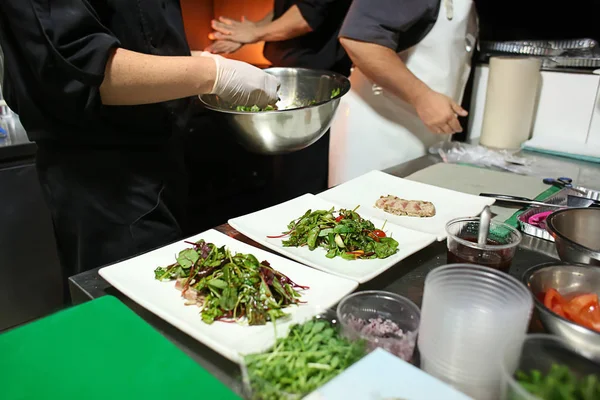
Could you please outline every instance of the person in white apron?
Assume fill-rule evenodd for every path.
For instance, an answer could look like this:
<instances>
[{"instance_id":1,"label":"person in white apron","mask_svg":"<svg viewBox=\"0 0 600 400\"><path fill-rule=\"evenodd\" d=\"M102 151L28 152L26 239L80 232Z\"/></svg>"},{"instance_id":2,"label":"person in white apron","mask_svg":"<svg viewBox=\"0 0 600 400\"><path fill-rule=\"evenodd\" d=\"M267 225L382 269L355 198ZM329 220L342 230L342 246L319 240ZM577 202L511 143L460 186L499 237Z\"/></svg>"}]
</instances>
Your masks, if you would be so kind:
<instances>
[{"instance_id":1,"label":"person in white apron","mask_svg":"<svg viewBox=\"0 0 600 400\"><path fill-rule=\"evenodd\" d=\"M382 170L425 155L430 146L442 140L448 140L450 134L463 131L457 118L468 114L460 105L470 70L471 57L477 35L477 18L473 0L380 0L375 3L369 0L354 0L340 33L340 39L355 65L351 77L352 89L342 100L331 130L329 186L334 186L373 170Z\"/></svg>"}]
</instances>

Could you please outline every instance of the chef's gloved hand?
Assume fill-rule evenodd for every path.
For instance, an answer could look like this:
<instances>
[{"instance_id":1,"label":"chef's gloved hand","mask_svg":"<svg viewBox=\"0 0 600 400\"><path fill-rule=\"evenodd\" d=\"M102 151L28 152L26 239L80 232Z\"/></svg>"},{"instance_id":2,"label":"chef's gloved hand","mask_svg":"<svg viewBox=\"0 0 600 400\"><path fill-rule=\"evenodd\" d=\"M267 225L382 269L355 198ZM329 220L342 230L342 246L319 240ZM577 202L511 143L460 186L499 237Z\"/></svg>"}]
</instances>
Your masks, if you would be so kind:
<instances>
[{"instance_id":1,"label":"chef's gloved hand","mask_svg":"<svg viewBox=\"0 0 600 400\"><path fill-rule=\"evenodd\" d=\"M212 58L216 64L216 79L211 93L216 94L229 103L236 106L251 106L255 105L261 108L277 103L278 97L277 92L280 84L277 78L249 64L240 61L232 60L207 52L202 52L199 56Z\"/></svg>"}]
</instances>

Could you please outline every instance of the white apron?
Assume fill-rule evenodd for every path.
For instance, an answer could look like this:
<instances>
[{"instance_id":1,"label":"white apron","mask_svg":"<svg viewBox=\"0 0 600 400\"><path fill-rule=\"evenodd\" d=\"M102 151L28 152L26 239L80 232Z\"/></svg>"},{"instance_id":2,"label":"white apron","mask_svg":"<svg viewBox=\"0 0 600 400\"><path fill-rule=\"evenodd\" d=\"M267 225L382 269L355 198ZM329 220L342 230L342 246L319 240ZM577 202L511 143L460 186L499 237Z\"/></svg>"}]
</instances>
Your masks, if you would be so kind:
<instances>
[{"instance_id":1,"label":"white apron","mask_svg":"<svg viewBox=\"0 0 600 400\"><path fill-rule=\"evenodd\" d=\"M339 109L331 127L329 165L329 186L334 186L373 170L381 170L419 157L426 154L430 146L446 138L429 132L412 107L408 103L376 86L363 75L358 68L354 68L350 78L352 87L349 93L341 99ZM416 45L399 53L409 70L435 91L445 94L460 104L470 71L470 64L477 33L477 19L473 0L442 0L437 20L430 32Z\"/></svg>"}]
</instances>

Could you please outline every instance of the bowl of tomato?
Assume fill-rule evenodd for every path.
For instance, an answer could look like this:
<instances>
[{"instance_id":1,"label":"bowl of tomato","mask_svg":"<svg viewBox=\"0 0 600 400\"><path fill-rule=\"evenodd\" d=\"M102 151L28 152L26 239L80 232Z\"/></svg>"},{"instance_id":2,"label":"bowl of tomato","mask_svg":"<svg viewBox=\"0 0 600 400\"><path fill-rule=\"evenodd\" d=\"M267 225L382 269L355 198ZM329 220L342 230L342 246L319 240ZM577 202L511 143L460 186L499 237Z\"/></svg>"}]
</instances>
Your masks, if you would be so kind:
<instances>
[{"instance_id":1,"label":"bowl of tomato","mask_svg":"<svg viewBox=\"0 0 600 400\"><path fill-rule=\"evenodd\" d=\"M571 345L573 349L587 357L600 361L600 268L588 265L557 263L549 263L533 267L525 272L523 280L531 292L534 298L534 303L542 323L549 332L561 337Z\"/></svg>"}]
</instances>

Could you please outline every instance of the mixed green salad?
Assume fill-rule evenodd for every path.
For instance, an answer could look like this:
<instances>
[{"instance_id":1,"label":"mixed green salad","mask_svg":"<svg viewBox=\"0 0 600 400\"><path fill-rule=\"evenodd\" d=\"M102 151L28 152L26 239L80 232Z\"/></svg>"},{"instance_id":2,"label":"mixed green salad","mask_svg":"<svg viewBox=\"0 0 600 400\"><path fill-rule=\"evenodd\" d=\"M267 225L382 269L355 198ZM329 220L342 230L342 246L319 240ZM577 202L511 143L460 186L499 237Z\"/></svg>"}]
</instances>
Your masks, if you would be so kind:
<instances>
[{"instance_id":1,"label":"mixed green salad","mask_svg":"<svg viewBox=\"0 0 600 400\"><path fill-rule=\"evenodd\" d=\"M232 253L224 247L218 247L214 244L201 240L195 243L187 242L194 247L180 251L175 263L165 267L155 268L155 279L162 281L176 280L176 288L182 291L182 296L191 304L195 304L201 307L201 316L204 323L211 324L215 321L235 322L245 317L249 325L264 325L268 321L273 321L286 315L283 309L291 305L298 304L300 296L299 290L307 289L307 287L298 285L285 275L271 267L267 261L260 262L253 254Z\"/></svg>"},{"instance_id":2,"label":"mixed green salad","mask_svg":"<svg viewBox=\"0 0 600 400\"><path fill-rule=\"evenodd\" d=\"M251 106L236 106L235 109L236 111L245 112L256 112L273 111L278 109L276 105L269 105L264 108L261 108L256 105ZM332 90L330 98L332 99L338 96L341 92L341 88L337 88ZM308 102L308 103L296 106L293 106L289 108L295 108L313 105L317 103L317 101L313 99Z\"/></svg>"},{"instance_id":3,"label":"mixed green salad","mask_svg":"<svg viewBox=\"0 0 600 400\"><path fill-rule=\"evenodd\" d=\"M582 378L577 378L566 365L553 364L549 373L545 374L538 370L533 370L528 373L521 371L516 372L516 378L523 388L533 395L545 400L587 400L600 399L600 381L596 375L589 375Z\"/></svg>"},{"instance_id":4,"label":"mixed green salad","mask_svg":"<svg viewBox=\"0 0 600 400\"><path fill-rule=\"evenodd\" d=\"M365 355L366 347L363 341L351 342L340 336L338 331L329 321L314 319L303 324L291 326L288 336L278 339L273 347L266 352L246 356L244 360L252 393L252 399L271 400L286 398L285 393L291 398L301 398L318 388L342 372Z\"/></svg>"},{"instance_id":5,"label":"mixed green salad","mask_svg":"<svg viewBox=\"0 0 600 400\"><path fill-rule=\"evenodd\" d=\"M333 258L338 256L348 260L363 259L384 259L398 252L398 243L395 239L388 237L382 229L376 229L372 222L363 218L354 210L341 209L336 213L333 208L329 210L308 210L303 216L290 222L287 227L289 231L277 236L269 236L269 238L288 238L282 241L283 247L307 247L311 251L320 247L327 251L326 257Z\"/></svg>"},{"instance_id":6,"label":"mixed green salad","mask_svg":"<svg viewBox=\"0 0 600 400\"><path fill-rule=\"evenodd\" d=\"M236 107L236 111L247 112L257 112L270 111L277 110L276 106L272 105L268 105L267 107L261 109L261 108L256 105L252 105L254 106L238 106Z\"/></svg>"}]
</instances>

